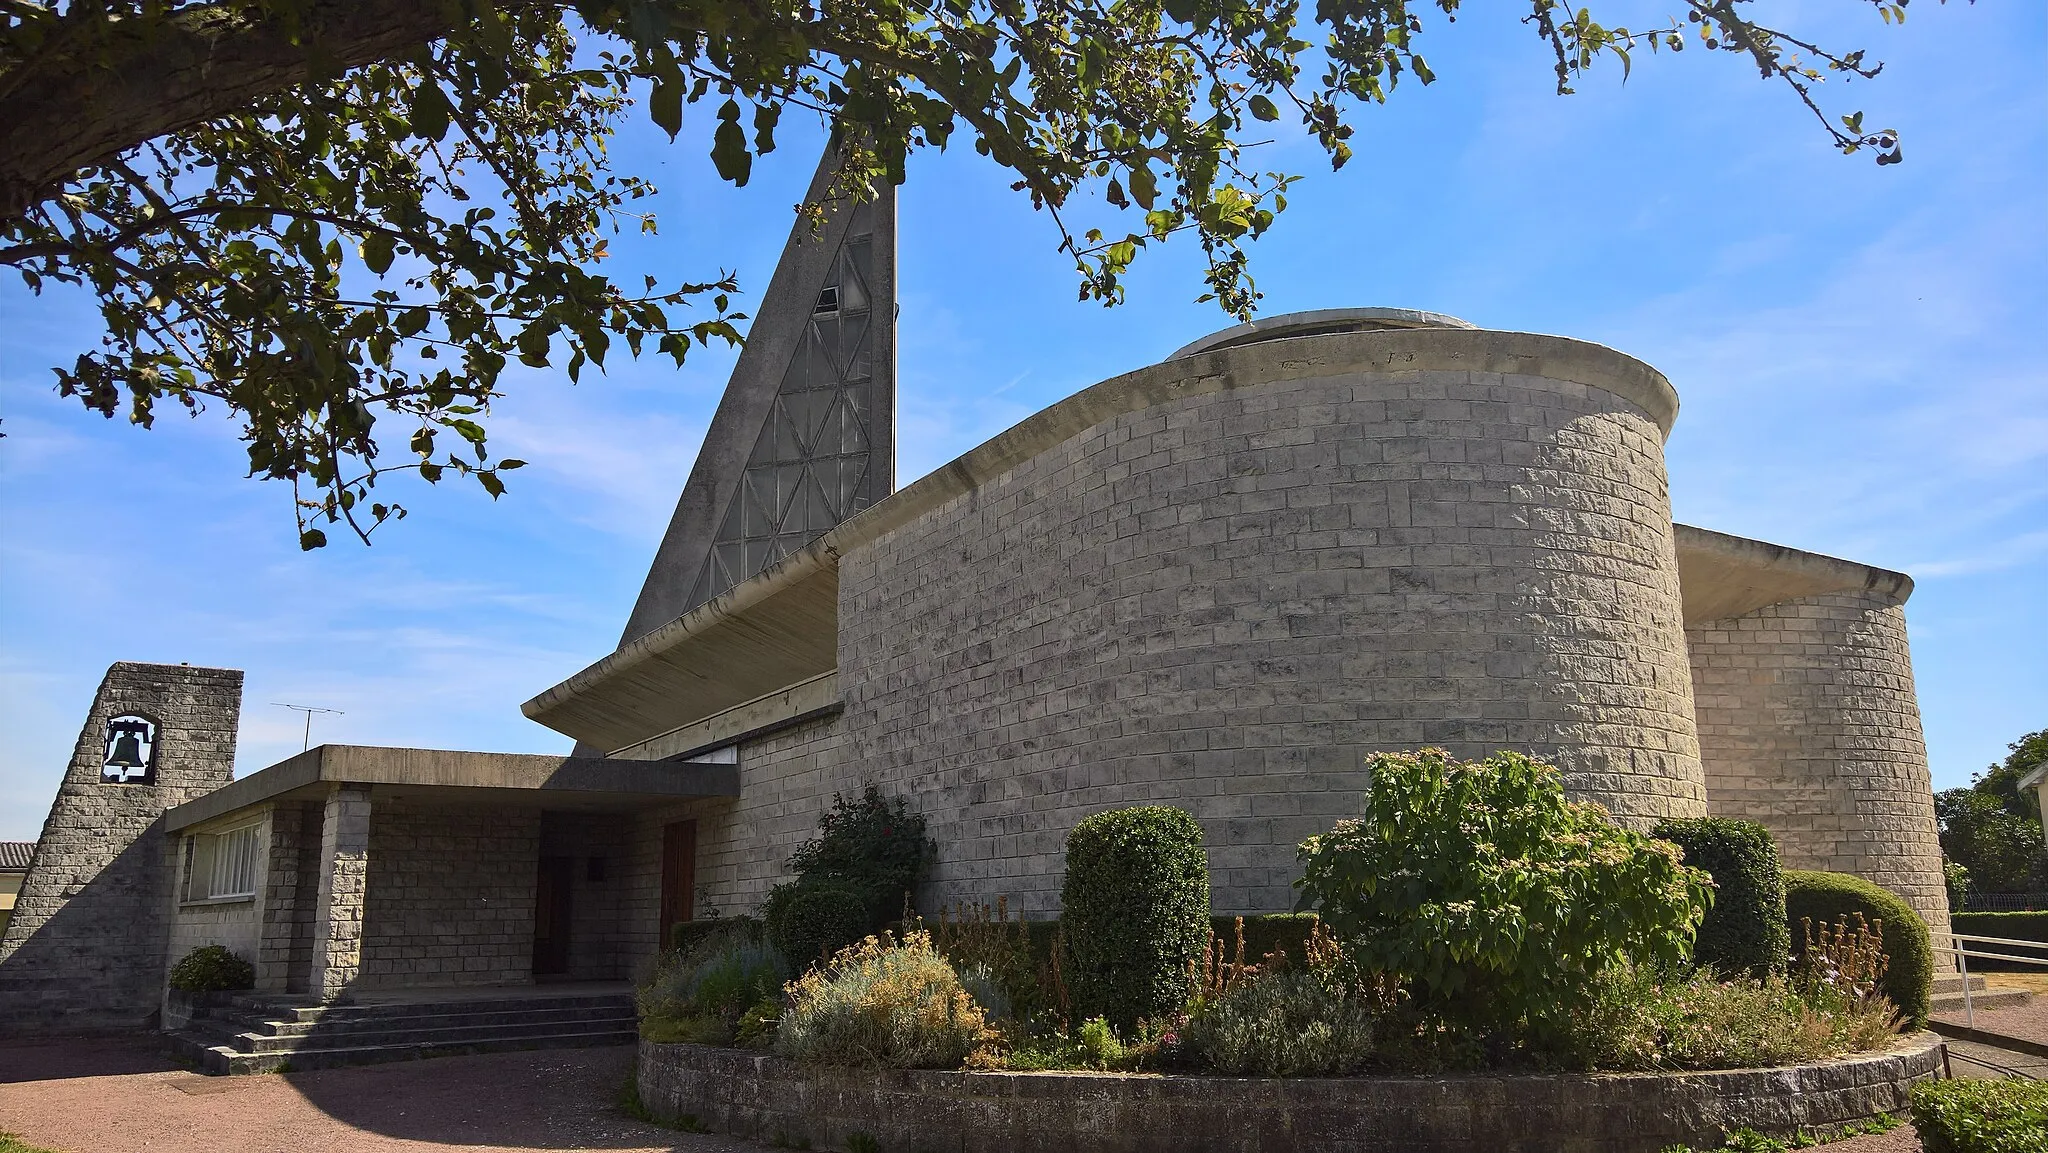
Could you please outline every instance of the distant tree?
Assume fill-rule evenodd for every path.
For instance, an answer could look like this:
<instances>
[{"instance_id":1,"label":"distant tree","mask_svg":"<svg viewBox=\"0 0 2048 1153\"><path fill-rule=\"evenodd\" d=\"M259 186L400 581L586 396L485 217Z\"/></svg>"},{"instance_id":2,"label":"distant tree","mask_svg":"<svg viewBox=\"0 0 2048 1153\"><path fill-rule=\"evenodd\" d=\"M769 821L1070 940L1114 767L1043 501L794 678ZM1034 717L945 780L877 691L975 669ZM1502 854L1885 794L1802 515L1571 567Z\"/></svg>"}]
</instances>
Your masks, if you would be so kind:
<instances>
[{"instance_id":1,"label":"distant tree","mask_svg":"<svg viewBox=\"0 0 2048 1153\"><path fill-rule=\"evenodd\" d=\"M1966 869L1970 891L2005 892L2036 890L2048 886L2048 852L2044 852L2043 831L2038 796L2033 789L2019 789L2019 779L2048 760L2048 729L2027 734L2009 746L2010 756L1973 777L1971 786L1946 790L1934 795L1943 856Z\"/></svg>"},{"instance_id":2,"label":"distant tree","mask_svg":"<svg viewBox=\"0 0 2048 1153\"><path fill-rule=\"evenodd\" d=\"M716 102L710 158L721 178L742 186L790 107L818 115L848 147L836 198L902 179L907 154L966 133L1050 219L1080 278L1081 299L1120 301L1123 275L1144 246L1189 232L1208 254L1206 298L1245 318L1258 301L1242 245L1270 227L1295 176L1258 170L1245 148L1292 119L1341 167L1351 156L1349 110L1386 100L1403 74L1435 79L1416 47L1428 11L1456 18L1461 0L1320 0L1310 17L1295 0L155 0L0 0L0 259L30 285L81 284L97 297L105 331L98 346L55 370L58 389L94 411L149 426L159 405L221 404L241 422L252 474L294 485L302 548L326 544L322 523L344 522L361 536L405 510L372 497L387 470L471 474L495 497L516 461L490 461L482 419L510 360L580 373L620 343L682 359L692 343L738 339L730 275L670 286L619 284L597 270L622 224L652 231L643 176L611 173L605 146L635 100L673 138L688 104ZM1559 0L1484 4L1479 20L1520 19L1548 48L1559 94L1603 58L1693 47L1733 54L1792 92L1842 150L1900 159L1897 134L1821 110L1814 90L1824 77L1873 78L1881 66L1748 18L1749 0L1670 0L1676 14L1653 28L1608 27ZM1085 228L1075 215L1100 203L1136 218ZM1907 0L1861 0L1888 24L1904 20ZM710 308L689 324L675 310L693 302ZM392 443L406 446L398 466L380 455Z\"/></svg>"}]
</instances>

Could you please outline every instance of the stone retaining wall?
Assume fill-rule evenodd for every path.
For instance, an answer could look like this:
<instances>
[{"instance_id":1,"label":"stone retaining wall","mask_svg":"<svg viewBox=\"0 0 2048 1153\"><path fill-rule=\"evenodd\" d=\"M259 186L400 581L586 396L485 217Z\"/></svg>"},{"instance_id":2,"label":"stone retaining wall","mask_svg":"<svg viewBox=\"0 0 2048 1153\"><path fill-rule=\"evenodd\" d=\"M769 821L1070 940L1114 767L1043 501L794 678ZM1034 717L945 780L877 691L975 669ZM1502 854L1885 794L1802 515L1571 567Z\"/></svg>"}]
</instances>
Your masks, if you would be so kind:
<instances>
[{"instance_id":1,"label":"stone retaining wall","mask_svg":"<svg viewBox=\"0 0 2048 1153\"><path fill-rule=\"evenodd\" d=\"M1716 1145L1726 1129L1744 1126L1785 1137L1799 1129L1826 1129L1906 1109L1909 1084L1939 1074L1940 1038L1922 1032L1899 1040L1889 1050L1792 1068L1705 1073L1416 1077L1287 1080L1073 1073L983 1073L805 1068L787 1060L735 1050L641 1042L637 1080L641 1101L655 1117L672 1122L689 1115L711 1130L811 1148L845 1148L854 1134L868 1134L884 1153L1066 1153L1512 1153L1650 1153L1674 1142Z\"/></svg>"}]
</instances>

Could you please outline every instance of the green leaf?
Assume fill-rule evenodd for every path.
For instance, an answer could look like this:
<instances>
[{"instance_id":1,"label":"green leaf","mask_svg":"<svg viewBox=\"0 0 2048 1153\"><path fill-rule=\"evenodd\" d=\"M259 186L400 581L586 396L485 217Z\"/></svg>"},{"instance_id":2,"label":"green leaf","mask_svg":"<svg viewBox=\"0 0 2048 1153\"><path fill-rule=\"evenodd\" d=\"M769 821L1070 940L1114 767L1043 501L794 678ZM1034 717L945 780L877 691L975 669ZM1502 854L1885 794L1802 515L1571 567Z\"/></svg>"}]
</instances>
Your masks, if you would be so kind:
<instances>
[{"instance_id":1,"label":"green leaf","mask_svg":"<svg viewBox=\"0 0 2048 1153\"><path fill-rule=\"evenodd\" d=\"M1273 101L1262 93L1255 94L1250 98L1249 105L1252 115L1258 120L1268 122L1277 121L1279 114Z\"/></svg>"},{"instance_id":2,"label":"green leaf","mask_svg":"<svg viewBox=\"0 0 2048 1153\"><path fill-rule=\"evenodd\" d=\"M728 98L718 111L719 123L715 132L711 157L720 176L738 187L745 187L750 177L752 157L747 149L745 135L738 122L739 108L734 100Z\"/></svg>"},{"instance_id":3,"label":"green leaf","mask_svg":"<svg viewBox=\"0 0 2048 1153\"><path fill-rule=\"evenodd\" d=\"M323 531L316 528L311 528L300 532L300 546L303 551L310 551L327 546L327 538Z\"/></svg>"},{"instance_id":4,"label":"green leaf","mask_svg":"<svg viewBox=\"0 0 2048 1153\"><path fill-rule=\"evenodd\" d=\"M359 252L366 266L373 272L381 276L389 270L393 260L396 241L387 233L377 232L366 236L360 245Z\"/></svg>"},{"instance_id":5,"label":"green leaf","mask_svg":"<svg viewBox=\"0 0 2048 1153\"><path fill-rule=\"evenodd\" d=\"M423 81L415 91L410 109L409 128L415 136L438 142L445 137L451 122L452 107L436 81L429 79Z\"/></svg>"},{"instance_id":6,"label":"green leaf","mask_svg":"<svg viewBox=\"0 0 2048 1153\"><path fill-rule=\"evenodd\" d=\"M672 140L678 135L682 120L682 105L685 88L680 82L668 82L656 81L649 100L649 114L658 127L662 128Z\"/></svg>"}]
</instances>

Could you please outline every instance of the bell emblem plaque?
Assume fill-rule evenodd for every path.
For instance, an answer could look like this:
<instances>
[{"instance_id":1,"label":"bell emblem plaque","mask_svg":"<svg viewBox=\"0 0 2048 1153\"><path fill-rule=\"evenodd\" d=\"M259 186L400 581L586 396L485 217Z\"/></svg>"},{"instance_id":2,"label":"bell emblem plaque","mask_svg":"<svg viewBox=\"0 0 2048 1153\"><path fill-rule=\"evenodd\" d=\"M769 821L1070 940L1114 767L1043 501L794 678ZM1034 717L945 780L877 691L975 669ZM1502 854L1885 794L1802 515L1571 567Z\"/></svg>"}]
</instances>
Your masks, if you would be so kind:
<instances>
[{"instance_id":1,"label":"bell emblem plaque","mask_svg":"<svg viewBox=\"0 0 2048 1153\"><path fill-rule=\"evenodd\" d=\"M152 719L138 715L121 715L108 721L105 732L102 783L151 784L154 780L158 727Z\"/></svg>"}]
</instances>

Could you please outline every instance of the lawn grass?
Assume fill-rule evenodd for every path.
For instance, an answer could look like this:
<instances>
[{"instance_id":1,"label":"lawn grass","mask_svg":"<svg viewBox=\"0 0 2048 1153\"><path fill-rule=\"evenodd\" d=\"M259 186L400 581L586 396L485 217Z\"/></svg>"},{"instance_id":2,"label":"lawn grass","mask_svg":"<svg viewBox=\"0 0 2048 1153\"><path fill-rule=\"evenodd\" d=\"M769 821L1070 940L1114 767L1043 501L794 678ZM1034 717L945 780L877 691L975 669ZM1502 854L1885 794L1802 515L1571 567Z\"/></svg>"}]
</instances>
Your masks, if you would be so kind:
<instances>
[{"instance_id":1,"label":"lawn grass","mask_svg":"<svg viewBox=\"0 0 2048 1153\"><path fill-rule=\"evenodd\" d=\"M13 1134L0 1131L0 1153L57 1153L44 1147L30 1144Z\"/></svg>"}]
</instances>

